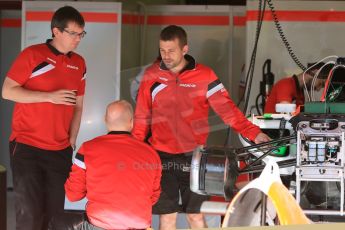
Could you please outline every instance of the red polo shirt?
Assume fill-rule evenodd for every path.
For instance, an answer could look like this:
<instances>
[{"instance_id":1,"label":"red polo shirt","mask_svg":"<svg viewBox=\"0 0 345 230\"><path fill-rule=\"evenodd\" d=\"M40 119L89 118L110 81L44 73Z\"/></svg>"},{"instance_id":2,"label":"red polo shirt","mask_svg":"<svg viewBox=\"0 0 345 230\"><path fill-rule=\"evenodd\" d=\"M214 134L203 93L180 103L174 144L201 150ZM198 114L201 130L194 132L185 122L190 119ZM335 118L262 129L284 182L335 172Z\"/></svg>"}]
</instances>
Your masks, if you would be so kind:
<instances>
[{"instance_id":1,"label":"red polo shirt","mask_svg":"<svg viewBox=\"0 0 345 230\"><path fill-rule=\"evenodd\" d=\"M49 92L61 89L76 90L78 96L84 95L85 87L85 76L86 68L84 59L76 53L71 52L66 55L61 53L48 43L49 39L47 43L30 46L22 51L12 65L6 76L20 84L23 88L34 91ZM11 141L15 139L18 142L48 150L58 150L63 149L69 146L69 130L75 107L66 105L61 105L45 102L43 103L16 103L14 110L12 124L12 133L10 137Z\"/></svg>"}]
</instances>

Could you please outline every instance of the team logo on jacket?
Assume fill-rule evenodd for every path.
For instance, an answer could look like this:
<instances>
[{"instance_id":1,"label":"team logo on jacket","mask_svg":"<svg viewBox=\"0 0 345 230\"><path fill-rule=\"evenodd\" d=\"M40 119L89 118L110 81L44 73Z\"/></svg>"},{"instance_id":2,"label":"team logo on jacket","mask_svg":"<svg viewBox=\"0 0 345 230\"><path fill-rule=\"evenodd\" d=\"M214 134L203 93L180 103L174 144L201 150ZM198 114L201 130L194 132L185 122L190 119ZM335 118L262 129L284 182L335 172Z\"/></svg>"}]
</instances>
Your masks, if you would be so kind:
<instances>
[{"instance_id":1,"label":"team logo on jacket","mask_svg":"<svg viewBox=\"0 0 345 230\"><path fill-rule=\"evenodd\" d=\"M74 70L78 70L80 69L76 66L71 65L67 64L67 68L74 69Z\"/></svg>"},{"instance_id":2,"label":"team logo on jacket","mask_svg":"<svg viewBox=\"0 0 345 230\"><path fill-rule=\"evenodd\" d=\"M179 84L179 86L189 88L195 88L196 86L196 84L181 84L183 83Z\"/></svg>"}]
</instances>

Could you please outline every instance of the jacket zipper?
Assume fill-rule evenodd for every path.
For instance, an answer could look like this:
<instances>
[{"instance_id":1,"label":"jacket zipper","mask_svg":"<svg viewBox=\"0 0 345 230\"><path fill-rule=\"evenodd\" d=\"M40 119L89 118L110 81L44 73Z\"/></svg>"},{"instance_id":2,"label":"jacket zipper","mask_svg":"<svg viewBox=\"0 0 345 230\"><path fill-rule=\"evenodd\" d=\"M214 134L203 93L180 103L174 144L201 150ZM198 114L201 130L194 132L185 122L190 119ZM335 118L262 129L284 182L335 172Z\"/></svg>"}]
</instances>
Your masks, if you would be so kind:
<instances>
[{"instance_id":1,"label":"jacket zipper","mask_svg":"<svg viewBox=\"0 0 345 230\"><path fill-rule=\"evenodd\" d=\"M176 80L175 81L175 101L177 107L178 105L178 81L179 83L178 75L175 75ZM175 106L175 122L174 120L175 126L175 133L176 137L178 137L178 129L177 124L178 126L177 122L178 108L177 110ZM179 145L178 140L178 139L179 138L175 138L176 141L175 152L177 151L177 146Z\"/></svg>"}]
</instances>

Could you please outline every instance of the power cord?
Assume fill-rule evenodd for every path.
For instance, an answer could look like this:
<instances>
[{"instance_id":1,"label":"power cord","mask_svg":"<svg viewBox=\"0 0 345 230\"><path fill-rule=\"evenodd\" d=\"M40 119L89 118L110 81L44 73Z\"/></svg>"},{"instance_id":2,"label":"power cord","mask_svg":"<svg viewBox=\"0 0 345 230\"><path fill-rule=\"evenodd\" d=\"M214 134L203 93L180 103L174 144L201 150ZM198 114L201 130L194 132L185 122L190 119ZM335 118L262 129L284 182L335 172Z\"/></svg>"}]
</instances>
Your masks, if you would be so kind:
<instances>
[{"instance_id":1,"label":"power cord","mask_svg":"<svg viewBox=\"0 0 345 230\"><path fill-rule=\"evenodd\" d=\"M294 53L289 42L288 41L282 29L282 27L278 19L275 9L273 5L272 0L266 0L269 7L271 11L272 16L277 30L289 54L295 63L304 71L306 70L306 67L302 64Z\"/></svg>"},{"instance_id":2,"label":"power cord","mask_svg":"<svg viewBox=\"0 0 345 230\"><path fill-rule=\"evenodd\" d=\"M250 92L249 88L252 84L252 81L255 67L255 63L256 55L261 29L266 6L266 0L259 0L258 11L258 20L256 29L256 33L254 45L251 57L250 63L246 77L245 92L246 97L245 98L245 102L243 110L243 112L245 115L248 107Z\"/></svg>"},{"instance_id":3,"label":"power cord","mask_svg":"<svg viewBox=\"0 0 345 230\"><path fill-rule=\"evenodd\" d=\"M245 98L245 102L243 112L245 115L248 106L250 91L249 89L252 83L252 80L255 67L255 63L257 47L262 25L264 15L266 6L266 0L259 0L258 11L258 16L255 39L254 46L251 57L250 64L248 68L248 71L246 75L245 92L246 97ZM227 132L226 140L225 141L224 146L228 146L229 142L230 132L230 127L228 127ZM239 105L242 99L241 99L238 104ZM249 86L249 87L246 86L250 85Z\"/></svg>"},{"instance_id":4,"label":"power cord","mask_svg":"<svg viewBox=\"0 0 345 230\"><path fill-rule=\"evenodd\" d=\"M322 59L313 65L309 67L305 70L304 71L302 76L303 82L303 86L307 96L308 101L310 102L314 95L313 89L311 89L311 94L309 94L305 79L305 76L308 71L313 68L320 63L326 60L334 58L338 58L338 56L332 55L330 56L328 56ZM333 64L331 63L335 61L332 61L332 60L328 62L320 68L316 75L314 76L313 80L313 82L316 76L316 79L320 71L326 66L326 64ZM334 67L333 66L331 73L334 69Z\"/></svg>"}]
</instances>

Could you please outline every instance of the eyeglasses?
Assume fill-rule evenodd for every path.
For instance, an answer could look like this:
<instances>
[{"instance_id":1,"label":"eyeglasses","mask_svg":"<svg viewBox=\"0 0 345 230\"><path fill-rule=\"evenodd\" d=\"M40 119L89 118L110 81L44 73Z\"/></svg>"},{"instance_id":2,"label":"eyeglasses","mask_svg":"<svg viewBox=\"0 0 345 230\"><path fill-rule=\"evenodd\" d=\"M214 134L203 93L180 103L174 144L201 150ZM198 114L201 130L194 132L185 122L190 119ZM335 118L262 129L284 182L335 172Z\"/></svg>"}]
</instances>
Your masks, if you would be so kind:
<instances>
[{"instance_id":1,"label":"eyeglasses","mask_svg":"<svg viewBox=\"0 0 345 230\"><path fill-rule=\"evenodd\" d=\"M75 32L66 30L67 29L63 29L64 32L68 33L71 37L75 38L80 37L78 38L83 38L87 33L88 32L84 31L80 33Z\"/></svg>"}]
</instances>

